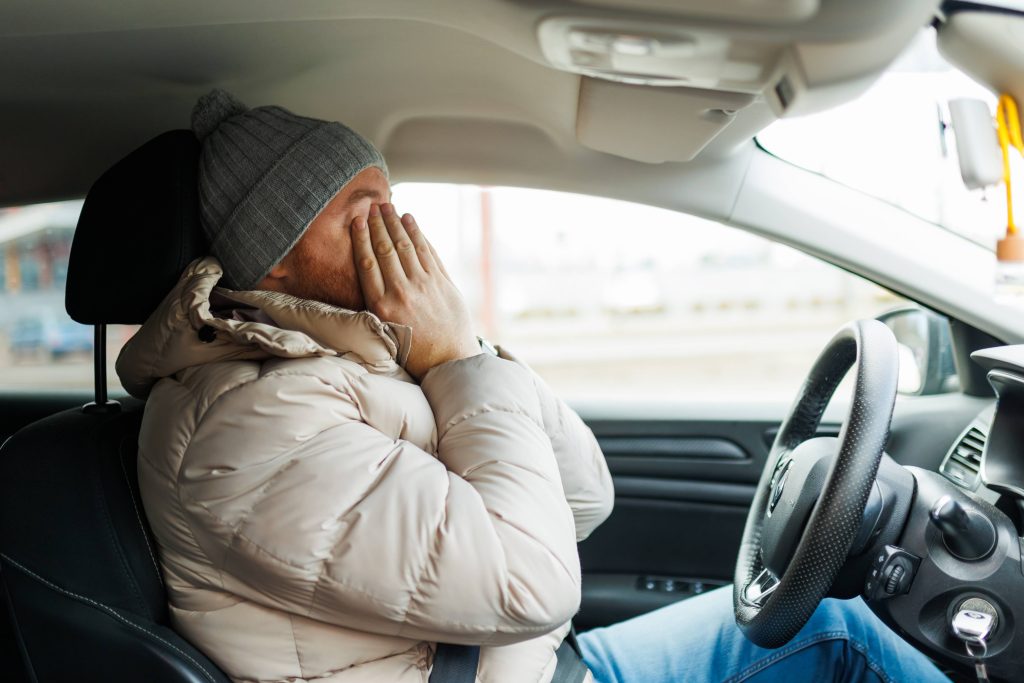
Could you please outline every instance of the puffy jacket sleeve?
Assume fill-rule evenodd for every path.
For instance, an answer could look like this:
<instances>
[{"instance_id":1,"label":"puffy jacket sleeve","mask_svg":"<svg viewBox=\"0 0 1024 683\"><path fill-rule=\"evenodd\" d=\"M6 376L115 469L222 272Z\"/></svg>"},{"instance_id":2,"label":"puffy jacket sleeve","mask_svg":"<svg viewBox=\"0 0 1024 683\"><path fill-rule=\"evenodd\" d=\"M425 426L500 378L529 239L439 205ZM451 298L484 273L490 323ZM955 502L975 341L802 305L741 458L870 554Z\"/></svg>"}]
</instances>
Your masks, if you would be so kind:
<instances>
[{"instance_id":1,"label":"puffy jacket sleeve","mask_svg":"<svg viewBox=\"0 0 1024 683\"><path fill-rule=\"evenodd\" d=\"M482 355L436 367L421 384L437 421L437 457L405 441L390 438L361 420L359 402L338 385L313 376L271 373L219 399L192 439L179 480L179 494L198 543L218 564L223 590L260 603L349 628L426 640L498 645L516 642L550 631L573 617L580 601L580 571L571 512L565 498L550 441L542 426L542 409L531 377L521 366L492 356ZM251 453L250 458L232 457L235 467L218 465L227 453Z\"/></svg>"},{"instance_id":2,"label":"puffy jacket sleeve","mask_svg":"<svg viewBox=\"0 0 1024 683\"><path fill-rule=\"evenodd\" d=\"M573 512L577 540L582 541L610 515L614 504L614 486L604 455L594 435L578 415L563 401L559 399L543 379L505 348L500 346L499 355L520 365L530 372L541 407L544 428L552 444L566 498Z\"/></svg>"}]
</instances>

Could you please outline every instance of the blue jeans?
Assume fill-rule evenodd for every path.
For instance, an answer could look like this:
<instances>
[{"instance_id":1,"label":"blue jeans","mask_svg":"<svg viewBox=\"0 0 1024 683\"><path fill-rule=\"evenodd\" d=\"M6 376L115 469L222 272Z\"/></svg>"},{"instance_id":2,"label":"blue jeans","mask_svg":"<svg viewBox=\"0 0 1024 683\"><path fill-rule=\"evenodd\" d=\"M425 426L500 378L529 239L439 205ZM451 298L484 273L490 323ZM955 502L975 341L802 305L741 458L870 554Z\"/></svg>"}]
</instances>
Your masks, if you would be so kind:
<instances>
[{"instance_id":1,"label":"blue jeans","mask_svg":"<svg viewBox=\"0 0 1024 683\"><path fill-rule=\"evenodd\" d=\"M764 649L749 642L733 622L732 589L729 585L618 624L585 632L578 637L582 654L597 683L725 683L781 681L792 683L836 681L874 683L950 683L948 679L923 655L885 626L859 598L847 601L825 599L793 641L776 650Z\"/></svg>"}]
</instances>

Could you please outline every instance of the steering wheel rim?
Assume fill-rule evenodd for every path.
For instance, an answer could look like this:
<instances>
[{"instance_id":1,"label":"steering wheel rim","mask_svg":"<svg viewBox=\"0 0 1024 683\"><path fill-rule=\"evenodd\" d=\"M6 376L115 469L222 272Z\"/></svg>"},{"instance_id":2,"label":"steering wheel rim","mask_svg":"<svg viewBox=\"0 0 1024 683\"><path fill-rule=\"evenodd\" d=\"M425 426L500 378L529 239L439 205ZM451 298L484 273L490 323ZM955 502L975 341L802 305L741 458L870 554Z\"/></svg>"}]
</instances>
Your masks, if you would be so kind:
<instances>
[{"instance_id":1,"label":"steering wheel rim","mask_svg":"<svg viewBox=\"0 0 1024 683\"><path fill-rule=\"evenodd\" d=\"M762 647L777 648L792 640L827 594L846 559L850 547L860 527L863 514L888 437L897 388L898 370L898 350L895 338L887 326L876 320L857 320L846 325L836 333L814 363L780 429L768 457L747 518L734 575L733 603L736 623L749 640ZM784 571L775 578L762 562L764 526L771 497L776 505L785 483L785 472L792 463L791 453L802 443L814 438L823 413L837 386L852 366L857 365L851 407L840 431L838 452L829 467L821 491Z\"/></svg>"}]
</instances>

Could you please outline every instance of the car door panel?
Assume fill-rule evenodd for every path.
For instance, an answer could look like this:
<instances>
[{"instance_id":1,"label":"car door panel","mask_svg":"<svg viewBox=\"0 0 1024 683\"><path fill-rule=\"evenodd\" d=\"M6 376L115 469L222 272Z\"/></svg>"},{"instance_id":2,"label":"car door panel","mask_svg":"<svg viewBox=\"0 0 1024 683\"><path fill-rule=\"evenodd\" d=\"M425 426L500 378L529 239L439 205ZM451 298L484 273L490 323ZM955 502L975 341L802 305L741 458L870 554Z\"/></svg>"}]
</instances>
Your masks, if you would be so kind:
<instances>
[{"instance_id":1,"label":"car door panel","mask_svg":"<svg viewBox=\"0 0 1024 683\"><path fill-rule=\"evenodd\" d=\"M716 420L679 418L674 420L612 419L588 419L604 453L615 484L616 502L612 516L579 545L583 573L583 604L576 620L580 630L625 619L729 582L747 513L768 452L764 433L778 424L773 420Z\"/></svg>"}]
</instances>

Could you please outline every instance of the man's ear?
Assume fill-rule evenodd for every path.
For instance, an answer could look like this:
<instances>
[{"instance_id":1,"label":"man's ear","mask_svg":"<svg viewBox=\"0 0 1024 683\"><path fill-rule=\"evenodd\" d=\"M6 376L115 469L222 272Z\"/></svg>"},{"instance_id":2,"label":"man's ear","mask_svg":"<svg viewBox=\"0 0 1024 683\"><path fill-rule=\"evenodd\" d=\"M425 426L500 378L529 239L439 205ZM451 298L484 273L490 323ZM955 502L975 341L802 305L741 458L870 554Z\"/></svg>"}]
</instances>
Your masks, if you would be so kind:
<instances>
[{"instance_id":1,"label":"man's ear","mask_svg":"<svg viewBox=\"0 0 1024 683\"><path fill-rule=\"evenodd\" d=\"M286 292L285 283L290 274L290 270L284 261L287 259L282 259L282 261L272 267L265 277L257 284L257 289L283 292Z\"/></svg>"},{"instance_id":2,"label":"man's ear","mask_svg":"<svg viewBox=\"0 0 1024 683\"><path fill-rule=\"evenodd\" d=\"M268 273L266 277L280 280L285 278L289 275L288 270L283 260L275 265Z\"/></svg>"}]
</instances>

